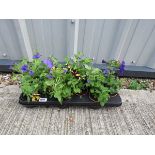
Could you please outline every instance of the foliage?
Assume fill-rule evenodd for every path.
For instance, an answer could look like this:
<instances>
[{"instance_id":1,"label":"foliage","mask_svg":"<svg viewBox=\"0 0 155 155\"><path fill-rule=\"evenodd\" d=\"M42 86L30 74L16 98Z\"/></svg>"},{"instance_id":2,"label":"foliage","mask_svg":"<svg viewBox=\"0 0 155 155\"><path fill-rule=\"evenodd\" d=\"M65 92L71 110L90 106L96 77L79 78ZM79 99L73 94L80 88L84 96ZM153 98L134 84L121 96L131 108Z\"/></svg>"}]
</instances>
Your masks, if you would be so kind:
<instances>
[{"instance_id":1,"label":"foliage","mask_svg":"<svg viewBox=\"0 0 155 155\"><path fill-rule=\"evenodd\" d=\"M41 60L41 55L37 52L33 57L33 61L29 62L25 59L18 63L13 66L13 70L20 74L14 74L14 79L18 79L20 81L20 85L23 95L27 97L28 101L31 101L35 94L39 94L42 97L47 97L48 99L55 98L62 104L64 100L68 99L77 94L81 94L84 92L89 92L89 95L101 103L102 107L108 101L110 94L116 94L120 87L120 81L115 72L119 69L122 63L118 61L112 60L108 62L104 63L105 65L103 69L96 68L92 66L93 59L89 58L85 58L81 52L78 52L72 59L68 57L65 58L65 64L59 63L57 59L52 56L44 60ZM124 63L121 69L124 70Z\"/></svg>"},{"instance_id":2,"label":"foliage","mask_svg":"<svg viewBox=\"0 0 155 155\"><path fill-rule=\"evenodd\" d=\"M134 79L133 81L132 79L128 87L130 89L136 90L145 89L147 88L147 83L143 82L139 82L138 80Z\"/></svg>"},{"instance_id":3,"label":"foliage","mask_svg":"<svg viewBox=\"0 0 155 155\"><path fill-rule=\"evenodd\" d=\"M104 85L107 87L108 87L109 91L110 94L114 94L117 93L121 86L121 84L120 80L116 75L116 71L120 69L121 63L119 61L115 60L109 60L111 61L107 62L103 70L103 73L106 78L105 79ZM124 72L124 68L121 68L122 72Z\"/></svg>"},{"instance_id":4,"label":"foliage","mask_svg":"<svg viewBox=\"0 0 155 155\"><path fill-rule=\"evenodd\" d=\"M100 69L91 67L89 69L89 66L86 72L87 78L87 79L86 87L89 89L91 94L100 102L102 106L108 101L109 95L110 90L109 92L109 90L104 84L106 78L105 77Z\"/></svg>"}]
</instances>

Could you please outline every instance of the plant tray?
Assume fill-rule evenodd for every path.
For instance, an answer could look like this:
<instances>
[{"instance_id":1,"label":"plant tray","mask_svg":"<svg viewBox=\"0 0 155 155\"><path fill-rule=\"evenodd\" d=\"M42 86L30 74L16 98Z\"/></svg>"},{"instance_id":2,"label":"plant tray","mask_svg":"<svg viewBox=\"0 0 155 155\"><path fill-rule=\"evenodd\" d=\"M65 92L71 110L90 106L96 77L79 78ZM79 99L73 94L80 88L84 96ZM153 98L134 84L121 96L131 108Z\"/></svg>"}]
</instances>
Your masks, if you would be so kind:
<instances>
[{"instance_id":1,"label":"plant tray","mask_svg":"<svg viewBox=\"0 0 155 155\"><path fill-rule=\"evenodd\" d=\"M47 102L40 102L32 101L28 102L28 101L24 99L23 94L21 94L19 99L19 103L25 106L30 108L33 107L43 106L50 107L57 107L64 108L72 106L83 107L97 108L101 108L102 107L98 101L95 101L91 99L90 98L88 94L80 95L76 95L71 98L71 99L63 101L63 102L61 105L56 99L52 99L45 101ZM116 96L112 96L110 97L108 102L106 103L104 107L116 107L121 106L122 102L121 98L119 94L114 95Z\"/></svg>"}]
</instances>

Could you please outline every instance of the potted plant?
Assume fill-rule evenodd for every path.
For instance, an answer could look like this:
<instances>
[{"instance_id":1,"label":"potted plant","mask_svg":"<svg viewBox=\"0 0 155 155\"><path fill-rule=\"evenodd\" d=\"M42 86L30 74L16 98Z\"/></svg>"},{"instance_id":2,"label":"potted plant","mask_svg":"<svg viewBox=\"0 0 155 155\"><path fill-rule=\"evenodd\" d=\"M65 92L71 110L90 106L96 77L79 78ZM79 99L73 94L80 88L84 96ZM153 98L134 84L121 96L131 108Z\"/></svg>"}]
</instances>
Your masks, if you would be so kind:
<instances>
[{"instance_id":1,"label":"potted plant","mask_svg":"<svg viewBox=\"0 0 155 155\"><path fill-rule=\"evenodd\" d=\"M65 59L65 64L59 63L57 59L52 56L44 60L41 60L41 55L37 52L33 57L32 63L25 59L21 61L13 66L14 75L14 79L19 80L20 86L22 93L19 100L19 103L30 107L33 106L43 105L60 106L60 107L65 106L69 106L73 105L80 106L84 106L101 107L105 105L108 106L117 106L121 105L121 99L118 93L120 86L120 81L116 73L118 69L122 75L124 70L125 65L124 62L120 63L119 61L112 60L108 62L102 61L103 65L104 64L102 69L96 68L92 65L93 59L89 58L82 58L83 54L79 51L72 59L67 57Z\"/></svg>"}]
</instances>

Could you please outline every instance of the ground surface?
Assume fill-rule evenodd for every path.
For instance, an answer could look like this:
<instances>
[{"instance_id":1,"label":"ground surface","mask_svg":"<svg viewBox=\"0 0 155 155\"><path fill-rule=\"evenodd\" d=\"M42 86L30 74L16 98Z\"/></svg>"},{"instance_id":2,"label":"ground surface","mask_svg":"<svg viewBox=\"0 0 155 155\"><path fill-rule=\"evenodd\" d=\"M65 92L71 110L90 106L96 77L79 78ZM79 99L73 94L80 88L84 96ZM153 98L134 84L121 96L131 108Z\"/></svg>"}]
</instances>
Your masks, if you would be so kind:
<instances>
[{"instance_id":1,"label":"ground surface","mask_svg":"<svg viewBox=\"0 0 155 155\"><path fill-rule=\"evenodd\" d=\"M32 108L32 109L24 107L18 103L18 98L20 94L20 90L17 85L11 85L0 88L0 134L48 134L98 134L155 134L155 91L151 92L142 90L137 91L131 90L121 90L120 92L123 102L122 107L112 108L105 108L96 110L85 108L69 108L65 109L53 108Z\"/></svg>"}]
</instances>

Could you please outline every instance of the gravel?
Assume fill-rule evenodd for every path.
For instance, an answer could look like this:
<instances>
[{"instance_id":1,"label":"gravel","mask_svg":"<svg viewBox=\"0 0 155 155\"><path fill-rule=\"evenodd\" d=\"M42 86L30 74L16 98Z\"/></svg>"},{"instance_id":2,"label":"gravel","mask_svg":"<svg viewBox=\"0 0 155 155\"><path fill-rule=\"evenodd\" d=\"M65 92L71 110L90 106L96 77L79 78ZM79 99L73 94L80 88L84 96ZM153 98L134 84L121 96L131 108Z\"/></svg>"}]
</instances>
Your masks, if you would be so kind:
<instances>
[{"instance_id":1,"label":"gravel","mask_svg":"<svg viewBox=\"0 0 155 155\"><path fill-rule=\"evenodd\" d=\"M18 83L18 82L13 80L12 78L12 74L0 74L0 88L2 88L9 85L17 85Z\"/></svg>"},{"instance_id":2,"label":"gravel","mask_svg":"<svg viewBox=\"0 0 155 155\"><path fill-rule=\"evenodd\" d=\"M123 89L129 89L129 86L132 80L135 80L139 83L145 83L146 87L145 90L151 90L149 91L155 90L155 79L141 79L127 78L121 78L121 84Z\"/></svg>"}]
</instances>

